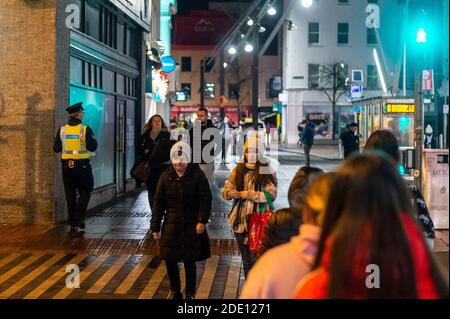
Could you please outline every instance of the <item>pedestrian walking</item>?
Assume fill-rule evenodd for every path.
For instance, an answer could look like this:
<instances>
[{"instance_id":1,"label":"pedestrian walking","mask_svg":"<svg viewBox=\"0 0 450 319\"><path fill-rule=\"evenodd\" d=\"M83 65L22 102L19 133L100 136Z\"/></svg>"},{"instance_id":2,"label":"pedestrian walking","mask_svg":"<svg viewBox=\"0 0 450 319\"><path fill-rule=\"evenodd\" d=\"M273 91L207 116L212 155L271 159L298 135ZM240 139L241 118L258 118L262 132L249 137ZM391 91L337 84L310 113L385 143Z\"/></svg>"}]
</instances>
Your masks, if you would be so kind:
<instances>
[{"instance_id":1,"label":"pedestrian walking","mask_svg":"<svg viewBox=\"0 0 450 319\"><path fill-rule=\"evenodd\" d=\"M365 151L377 150L385 153L398 163L400 162L400 155L399 142L393 133L387 130L379 130L372 133L372 134L367 141L364 148ZM435 228L427 207L426 203L421 192L413 184L409 184L408 187L417 212L416 216L418 221L421 225L424 236L430 248L433 248L435 236Z\"/></svg>"},{"instance_id":2,"label":"pedestrian walking","mask_svg":"<svg viewBox=\"0 0 450 319\"><path fill-rule=\"evenodd\" d=\"M285 243L289 241L291 237L297 235L299 227L302 223L303 202L304 202L310 184L315 178L324 173L321 169L315 167L305 166L298 170L291 182L289 187L288 194L289 208L280 209L270 216L265 230L261 248L260 249L257 258L259 258L267 251L272 248Z\"/></svg>"},{"instance_id":3,"label":"pedestrian walking","mask_svg":"<svg viewBox=\"0 0 450 319\"><path fill-rule=\"evenodd\" d=\"M170 133L163 119L160 115L156 114L151 117L144 127L142 135L140 137L137 149L137 155L144 159L148 166L149 178L146 184L148 195L149 204L152 209L153 205L153 199L160 176L170 165L170 150L176 141L171 140Z\"/></svg>"},{"instance_id":4,"label":"pedestrian walking","mask_svg":"<svg viewBox=\"0 0 450 319\"><path fill-rule=\"evenodd\" d=\"M344 158L348 157L352 154L356 152L359 152L359 138L357 134L358 127L357 123L354 122L349 124L341 131L340 138L342 141L343 146L344 150Z\"/></svg>"},{"instance_id":5,"label":"pedestrian walking","mask_svg":"<svg viewBox=\"0 0 450 319\"><path fill-rule=\"evenodd\" d=\"M178 262L183 261L186 275L186 286L185 295L186 299L194 299L196 290L196 262L209 258L211 254L208 235L206 229L206 225L210 216L212 196L206 177L197 164L191 163L191 150L187 143L181 141L172 146L170 154L172 165L160 177L155 197L151 220L152 239L156 240L160 239L160 257L165 260L166 267L170 283L170 291L167 299L182 299Z\"/></svg>"},{"instance_id":6,"label":"pedestrian walking","mask_svg":"<svg viewBox=\"0 0 450 319\"><path fill-rule=\"evenodd\" d=\"M266 191L271 197L272 201L275 201L277 194L277 181L275 172L270 166L267 159L263 157L263 142L258 137L256 132L250 135L244 146L244 161L236 166L233 170L223 189L222 195L225 200L234 200L233 207L229 215L228 221L232 229L235 234L242 257L245 277L256 260L254 253L250 251L249 242L249 215L254 212L258 211L259 205L268 205L266 195Z\"/></svg>"},{"instance_id":7,"label":"pedestrian walking","mask_svg":"<svg viewBox=\"0 0 450 319\"><path fill-rule=\"evenodd\" d=\"M302 131L302 135L301 139L305 156L305 164L306 166L310 166L310 152L312 147L314 143L314 125L312 122L308 121L306 119L301 122Z\"/></svg>"},{"instance_id":8,"label":"pedestrian walking","mask_svg":"<svg viewBox=\"0 0 450 319\"><path fill-rule=\"evenodd\" d=\"M396 163L386 155L379 153L364 153L349 158L337 172L331 187L316 259L311 273L301 281L295 294L295 298L353 298L358 299L373 298L406 299L427 298L448 298L448 282L439 270L431 252L425 242L419 227L415 221L409 193L398 171Z\"/></svg>"},{"instance_id":9,"label":"pedestrian walking","mask_svg":"<svg viewBox=\"0 0 450 319\"><path fill-rule=\"evenodd\" d=\"M221 121L218 128L221 134L222 138L222 163L226 163L228 150L229 147L231 142L232 134L233 129L229 122L229 117L225 116L222 122Z\"/></svg>"},{"instance_id":10,"label":"pedestrian walking","mask_svg":"<svg viewBox=\"0 0 450 319\"><path fill-rule=\"evenodd\" d=\"M302 203L303 211L298 214L302 216L303 222L297 229L296 235L291 238L288 242L267 251L256 263L251 270L243 288L240 298L247 299L284 299L291 298L299 281L303 279L310 271L317 252L318 243L320 238L321 228L327 203L328 193L334 173L329 173L316 177L312 182L304 203Z\"/></svg>"},{"instance_id":11,"label":"pedestrian walking","mask_svg":"<svg viewBox=\"0 0 450 319\"><path fill-rule=\"evenodd\" d=\"M208 180L209 184L212 189L213 185L213 179L215 168L214 163L215 147L211 149L210 153L205 155L203 152L206 146L213 142L214 142L214 137L210 136L203 138L204 130L211 129L217 129L213 124L211 120L208 119L208 110L202 107L197 110L197 122L189 129L190 143L191 151L195 152L200 151L200 155L201 157L199 165L200 169L204 172ZM195 126L200 124L200 137L194 136ZM194 153L192 158L195 158Z\"/></svg>"},{"instance_id":12,"label":"pedestrian walking","mask_svg":"<svg viewBox=\"0 0 450 319\"><path fill-rule=\"evenodd\" d=\"M70 227L70 231L77 231L78 229L85 229L85 217L91 194L94 187L94 180L89 158L90 156L89 152L95 152L98 146L92 130L90 127L82 124L85 110L81 102L69 106L66 110L70 116L67 124L58 129L54 142L53 149L55 153L61 153L62 174L66 199L69 218L68 223Z\"/></svg>"}]
</instances>

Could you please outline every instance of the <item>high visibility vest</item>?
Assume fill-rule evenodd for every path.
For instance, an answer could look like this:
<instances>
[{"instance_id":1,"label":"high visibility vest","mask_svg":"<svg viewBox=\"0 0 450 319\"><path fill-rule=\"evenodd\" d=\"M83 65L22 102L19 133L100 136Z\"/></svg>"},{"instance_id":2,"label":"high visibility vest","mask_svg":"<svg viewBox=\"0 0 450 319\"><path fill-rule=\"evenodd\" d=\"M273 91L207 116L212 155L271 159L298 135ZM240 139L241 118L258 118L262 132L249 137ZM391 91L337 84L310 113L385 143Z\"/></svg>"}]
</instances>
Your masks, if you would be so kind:
<instances>
[{"instance_id":1,"label":"high visibility vest","mask_svg":"<svg viewBox=\"0 0 450 319\"><path fill-rule=\"evenodd\" d=\"M72 159L76 160L81 159L89 159L89 153L86 148L86 134L87 126L79 124L80 125L74 126L66 125L62 127L61 126L60 135L62 143L62 152L61 159Z\"/></svg>"}]
</instances>

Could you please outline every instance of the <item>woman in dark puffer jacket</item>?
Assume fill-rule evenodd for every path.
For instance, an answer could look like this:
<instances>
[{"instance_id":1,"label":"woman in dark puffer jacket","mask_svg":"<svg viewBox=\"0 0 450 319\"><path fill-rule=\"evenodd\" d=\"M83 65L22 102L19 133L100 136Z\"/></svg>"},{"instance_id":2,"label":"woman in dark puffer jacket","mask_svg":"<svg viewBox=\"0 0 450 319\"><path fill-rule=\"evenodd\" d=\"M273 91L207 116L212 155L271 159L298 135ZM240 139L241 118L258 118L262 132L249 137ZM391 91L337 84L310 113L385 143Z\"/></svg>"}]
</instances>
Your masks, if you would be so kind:
<instances>
[{"instance_id":1,"label":"woman in dark puffer jacket","mask_svg":"<svg viewBox=\"0 0 450 319\"><path fill-rule=\"evenodd\" d=\"M206 230L206 224L210 216L212 196L208 182L204 174L197 164L190 163L190 146L183 142L177 142L171 149L172 166L161 175L155 196L154 205L152 213L151 224L152 237L156 240L160 238L160 257L165 260L171 288L168 299L182 299L178 262L183 260L186 276L186 299L193 299L196 291L196 261L203 261L211 256L209 240ZM161 222L164 217L163 225L161 230Z\"/></svg>"},{"instance_id":2,"label":"woman in dark puffer jacket","mask_svg":"<svg viewBox=\"0 0 450 319\"><path fill-rule=\"evenodd\" d=\"M318 176L324 173L320 168L305 166L298 170L291 183L288 192L289 208L280 209L270 216L265 231L261 248L258 255L258 258L264 254L268 250L274 247L285 243L289 241L291 237L298 234L299 227L302 221L303 202L312 180Z\"/></svg>"}]
</instances>

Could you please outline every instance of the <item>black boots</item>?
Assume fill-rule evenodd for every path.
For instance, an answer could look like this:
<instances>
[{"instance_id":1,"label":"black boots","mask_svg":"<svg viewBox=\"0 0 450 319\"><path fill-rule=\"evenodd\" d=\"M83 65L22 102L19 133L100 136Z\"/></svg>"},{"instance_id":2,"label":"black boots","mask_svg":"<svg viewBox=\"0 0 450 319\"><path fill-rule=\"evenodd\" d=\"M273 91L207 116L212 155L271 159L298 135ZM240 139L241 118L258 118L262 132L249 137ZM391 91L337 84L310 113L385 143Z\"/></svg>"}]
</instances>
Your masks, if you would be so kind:
<instances>
[{"instance_id":1,"label":"black boots","mask_svg":"<svg viewBox=\"0 0 450 319\"><path fill-rule=\"evenodd\" d=\"M182 293L180 291L176 291L170 290L168 295L166 299L183 299ZM188 300L195 299L195 294L192 294L188 292L185 289L185 299Z\"/></svg>"},{"instance_id":2,"label":"black boots","mask_svg":"<svg viewBox=\"0 0 450 319\"><path fill-rule=\"evenodd\" d=\"M185 296L186 296L185 298L186 300L195 299L195 294L192 294L188 292L185 290Z\"/></svg>"},{"instance_id":3,"label":"black boots","mask_svg":"<svg viewBox=\"0 0 450 319\"><path fill-rule=\"evenodd\" d=\"M180 291L176 291L170 290L168 295L166 299L180 299L181 301L182 297L182 293Z\"/></svg>"}]
</instances>

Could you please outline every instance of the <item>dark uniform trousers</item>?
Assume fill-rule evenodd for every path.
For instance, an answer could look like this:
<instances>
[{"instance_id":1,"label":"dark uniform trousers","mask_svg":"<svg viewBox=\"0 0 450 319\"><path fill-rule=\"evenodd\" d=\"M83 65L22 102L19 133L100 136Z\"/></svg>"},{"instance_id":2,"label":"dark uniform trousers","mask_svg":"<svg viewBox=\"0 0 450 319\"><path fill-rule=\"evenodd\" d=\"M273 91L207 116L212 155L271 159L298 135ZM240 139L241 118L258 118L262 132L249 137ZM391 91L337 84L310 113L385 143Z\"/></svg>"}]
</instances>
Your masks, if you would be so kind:
<instances>
[{"instance_id":1,"label":"dark uniform trousers","mask_svg":"<svg viewBox=\"0 0 450 319\"><path fill-rule=\"evenodd\" d=\"M75 227L84 221L85 215L90 198L91 193L93 189L94 183L92 172L92 168L88 160L62 160L62 170L63 180L69 216L69 225ZM78 199L77 198L77 193L79 194Z\"/></svg>"}]
</instances>

